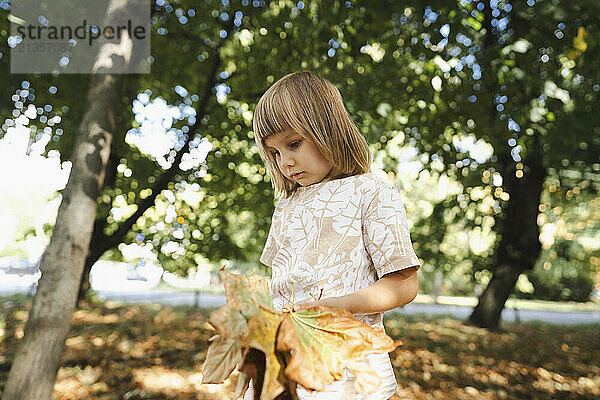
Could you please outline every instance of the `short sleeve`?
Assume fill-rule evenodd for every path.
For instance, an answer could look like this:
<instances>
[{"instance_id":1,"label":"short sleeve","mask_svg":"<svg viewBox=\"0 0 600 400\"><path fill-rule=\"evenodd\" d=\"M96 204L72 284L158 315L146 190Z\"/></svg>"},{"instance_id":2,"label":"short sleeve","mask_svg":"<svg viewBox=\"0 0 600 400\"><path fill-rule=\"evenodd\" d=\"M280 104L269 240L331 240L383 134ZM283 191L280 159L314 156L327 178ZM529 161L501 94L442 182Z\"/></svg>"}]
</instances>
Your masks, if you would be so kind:
<instances>
[{"instance_id":1,"label":"short sleeve","mask_svg":"<svg viewBox=\"0 0 600 400\"><path fill-rule=\"evenodd\" d=\"M269 267L272 267L273 260L278 251L274 233L275 227L275 219L273 219L266 241L265 246L259 259L261 263L265 264Z\"/></svg>"},{"instance_id":2,"label":"short sleeve","mask_svg":"<svg viewBox=\"0 0 600 400\"><path fill-rule=\"evenodd\" d=\"M420 263L414 251L410 237L405 209L397 189L389 184L383 182L366 198L369 202L363 212L363 236L366 249L372 261L378 278L390 273L416 266L420 269Z\"/></svg>"},{"instance_id":3,"label":"short sleeve","mask_svg":"<svg viewBox=\"0 0 600 400\"><path fill-rule=\"evenodd\" d=\"M278 243L277 236L281 222L280 223L282 210L281 210L287 199L285 197L281 197L277 202L272 216L271 225L264 248L260 257L259 256L259 261L264 264L271 268L272 268L274 259L278 253L280 247Z\"/></svg>"}]
</instances>

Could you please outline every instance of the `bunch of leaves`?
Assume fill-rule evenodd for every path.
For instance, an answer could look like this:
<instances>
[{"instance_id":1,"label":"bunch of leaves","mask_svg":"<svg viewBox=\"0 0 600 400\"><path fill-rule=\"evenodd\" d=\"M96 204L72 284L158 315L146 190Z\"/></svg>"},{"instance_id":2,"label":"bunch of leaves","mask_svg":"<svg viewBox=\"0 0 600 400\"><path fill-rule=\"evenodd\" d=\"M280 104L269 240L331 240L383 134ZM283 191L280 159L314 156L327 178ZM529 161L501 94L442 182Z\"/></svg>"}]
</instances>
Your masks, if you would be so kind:
<instances>
[{"instance_id":1,"label":"bunch of leaves","mask_svg":"<svg viewBox=\"0 0 600 400\"><path fill-rule=\"evenodd\" d=\"M213 336L203 368L203 383L223 383L238 366L248 377L237 385L240 392L247 388L250 376L252 378L256 399L267 400L278 398L296 398L295 388L297 383L310 390L322 390L329 384L343 377L344 369L348 368L356 376L355 387L358 393L366 394L374 392L380 384L380 379L364 360L366 354L390 352L402 343L391 339L383 330L371 327L354 319L349 312L337 308L321 307L298 311L282 312L274 310L267 280L257 275L248 276L229 273L223 269L219 273L225 288L227 304L212 313L209 320L217 334Z\"/></svg>"}]
</instances>

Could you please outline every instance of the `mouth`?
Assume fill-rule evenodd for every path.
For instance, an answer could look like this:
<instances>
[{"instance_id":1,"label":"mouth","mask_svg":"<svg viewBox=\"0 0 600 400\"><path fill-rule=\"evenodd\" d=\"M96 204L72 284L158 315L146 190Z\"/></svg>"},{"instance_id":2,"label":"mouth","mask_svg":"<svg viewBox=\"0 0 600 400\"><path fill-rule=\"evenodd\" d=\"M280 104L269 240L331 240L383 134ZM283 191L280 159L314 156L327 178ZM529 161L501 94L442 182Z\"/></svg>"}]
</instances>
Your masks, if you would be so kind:
<instances>
[{"instance_id":1,"label":"mouth","mask_svg":"<svg viewBox=\"0 0 600 400\"><path fill-rule=\"evenodd\" d=\"M292 179L296 179L303 174L303 170L302 172L299 172L291 174L290 177Z\"/></svg>"}]
</instances>

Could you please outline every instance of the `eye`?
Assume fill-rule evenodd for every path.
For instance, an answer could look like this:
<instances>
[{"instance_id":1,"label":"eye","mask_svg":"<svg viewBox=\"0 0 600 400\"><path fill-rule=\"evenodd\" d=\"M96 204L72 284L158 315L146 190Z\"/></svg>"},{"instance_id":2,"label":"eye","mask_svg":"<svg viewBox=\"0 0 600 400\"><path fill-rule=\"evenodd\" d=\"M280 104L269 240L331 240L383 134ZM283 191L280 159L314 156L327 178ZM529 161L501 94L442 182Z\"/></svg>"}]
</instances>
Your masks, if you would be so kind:
<instances>
[{"instance_id":1,"label":"eye","mask_svg":"<svg viewBox=\"0 0 600 400\"><path fill-rule=\"evenodd\" d=\"M290 148L294 149L299 147L299 146L301 142L301 140L296 140L298 141L295 141L291 143L290 144Z\"/></svg>"}]
</instances>

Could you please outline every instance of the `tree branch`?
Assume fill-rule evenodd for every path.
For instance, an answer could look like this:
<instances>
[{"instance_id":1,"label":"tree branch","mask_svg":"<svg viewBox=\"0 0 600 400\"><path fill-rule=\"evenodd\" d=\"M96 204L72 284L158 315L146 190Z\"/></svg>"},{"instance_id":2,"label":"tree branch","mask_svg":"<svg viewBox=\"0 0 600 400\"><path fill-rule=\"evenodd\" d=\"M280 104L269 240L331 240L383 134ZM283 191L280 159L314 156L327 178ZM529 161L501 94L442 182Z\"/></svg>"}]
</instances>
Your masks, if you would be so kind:
<instances>
[{"instance_id":1,"label":"tree branch","mask_svg":"<svg viewBox=\"0 0 600 400\"><path fill-rule=\"evenodd\" d=\"M190 144L194 136L200 129L202 118L208 114L209 102L213 94L212 92L217 82L218 78L217 72L222 63L220 51L226 42L226 39L213 48L213 61L209 75L209 79L204 88L204 92L196 110L196 120L194 124L190 129L190 134L182 147L177 153L171 167L162 174L152 188L152 194L137 204L137 210L125 221L109 236L106 235L102 232L105 225L104 221L97 220L94 226L94 236L98 243L102 243L98 248L96 260L91 260L93 264L106 250L118 245L140 217L149 208L153 206L156 198L161 191L168 187L169 182L171 182L177 173L183 172L179 166L183 155L190 150ZM230 23L227 37L230 37L232 26Z\"/></svg>"}]
</instances>

